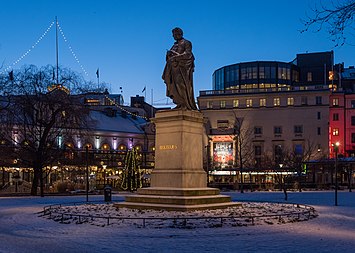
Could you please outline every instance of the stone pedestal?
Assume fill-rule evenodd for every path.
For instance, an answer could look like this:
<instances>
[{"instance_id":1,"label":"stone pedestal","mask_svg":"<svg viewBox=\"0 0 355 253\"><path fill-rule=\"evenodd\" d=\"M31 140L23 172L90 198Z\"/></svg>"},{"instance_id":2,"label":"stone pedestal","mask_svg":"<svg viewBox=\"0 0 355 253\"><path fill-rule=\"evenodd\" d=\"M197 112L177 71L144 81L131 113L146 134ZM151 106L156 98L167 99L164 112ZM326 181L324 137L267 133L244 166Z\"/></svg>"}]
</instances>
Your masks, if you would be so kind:
<instances>
[{"instance_id":1,"label":"stone pedestal","mask_svg":"<svg viewBox=\"0 0 355 253\"><path fill-rule=\"evenodd\" d=\"M169 110L157 113L154 120L156 127L156 134L155 167L152 172L151 177L151 187L138 189L137 195L126 196L125 202L116 204L120 207L143 208L174 210L187 210L202 209L221 208L238 204L230 201L230 196L219 195L219 189L207 188L207 177L206 173L203 169L203 117L201 113L197 111L175 110Z\"/></svg>"}]
</instances>

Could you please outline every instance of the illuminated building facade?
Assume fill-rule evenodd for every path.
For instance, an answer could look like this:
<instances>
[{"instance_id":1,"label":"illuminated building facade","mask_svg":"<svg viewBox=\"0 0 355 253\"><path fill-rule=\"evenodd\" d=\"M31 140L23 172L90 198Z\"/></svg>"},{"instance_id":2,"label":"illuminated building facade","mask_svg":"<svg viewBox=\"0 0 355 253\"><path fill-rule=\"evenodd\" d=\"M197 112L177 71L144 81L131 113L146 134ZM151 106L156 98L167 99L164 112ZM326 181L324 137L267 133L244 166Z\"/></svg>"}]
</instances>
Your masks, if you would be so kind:
<instances>
[{"instance_id":1,"label":"illuminated building facade","mask_svg":"<svg viewBox=\"0 0 355 253\"><path fill-rule=\"evenodd\" d=\"M199 107L208 121L206 147L208 147L207 166L212 176L209 180L218 180L223 183L248 182L266 186L268 182L275 182L274 172L287 173L287 169L284 165L286 155L291 153L299 160L310 160L331 159L333 155L332 143L339 141L341 145L338 153L347 157L355 152L355 116L352 107L355 111L354 79L349 78L352 69L344 69L343 64L334 65L334 56L332 51L328 52L299 54L290 62L261 61L240 63L226 66L216 70L212 75L213 90L201 91L198 100ZM270 164L265 164L266 157L270 160ZM317 181L315 172L312 181ZM245 174L241 175L241 167ZM301 174L301 168L296 173ZM323 179L328 182L332 180Z\"/></svg>"},{"instance_id":2,"label":"illuminated building facade","mask_svg":"<svg viewBox=\"0 0 355 253\"><path fill-rule=\"evenodd\" d=\"M45 191L48 192L68 191L80 189L85 189L86 169L86 164L88 164L90 173L90 190L101 189L107 184L109 184L116 188L119 188L120 177L125 165L125 156L128 150L135 149L138 151L140 164L142 173L148 173L154 166L155 140L154 128L149 122L146 111L141 108L122 105L123 100L121 95L102 93L90 93L86 94L81 94L82 102L90 108L89 119L90 126L84 126L71 136L57 136L57 148L61 150L65 150L64 156L50 167L44 169L48 175L45 179ZM19 191L29 192L31 183L33 178L33 169L22 166L21 157L14 160L7 159L6 154L0 157L1 166L0 175L0 185L3 192L15 192L14 181L17 177L20 184L15 191ZM0 139L0 148L3 155L5 150L9 150L14 147L10 142L21 143L21 133L18 131L13 131L11 141L5 139Z\"/></svg>"}]
</instances>

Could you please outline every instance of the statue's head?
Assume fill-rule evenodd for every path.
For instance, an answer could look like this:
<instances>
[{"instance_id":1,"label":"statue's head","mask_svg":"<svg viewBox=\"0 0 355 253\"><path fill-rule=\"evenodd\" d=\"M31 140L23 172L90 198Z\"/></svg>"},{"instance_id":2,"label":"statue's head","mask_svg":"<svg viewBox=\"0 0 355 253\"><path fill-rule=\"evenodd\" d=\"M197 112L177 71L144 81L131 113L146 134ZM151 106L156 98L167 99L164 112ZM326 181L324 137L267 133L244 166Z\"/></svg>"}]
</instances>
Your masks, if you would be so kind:
<instances>
[{"instance_id":1,"label":"statue's head","mask_svg":"<svg viewBox=\"0 0 355 253\"><path fill-rule=\"evenodd\" d=\"M183 35L183 30L181 28L177 27L172 30L172 31L174 39L181 39Z\"/></svg>"},{"instance_id":2,"label":"statue's head","mask_svg":"<svg viewBox=\"0 0 355 253\"><path fill-rule=\"evenodd\" d=\"M180 34L183 35L183 30L181 28L177 27L173 29L172 32L174 33L175 32Z\"/></svg>"}]
</instances>

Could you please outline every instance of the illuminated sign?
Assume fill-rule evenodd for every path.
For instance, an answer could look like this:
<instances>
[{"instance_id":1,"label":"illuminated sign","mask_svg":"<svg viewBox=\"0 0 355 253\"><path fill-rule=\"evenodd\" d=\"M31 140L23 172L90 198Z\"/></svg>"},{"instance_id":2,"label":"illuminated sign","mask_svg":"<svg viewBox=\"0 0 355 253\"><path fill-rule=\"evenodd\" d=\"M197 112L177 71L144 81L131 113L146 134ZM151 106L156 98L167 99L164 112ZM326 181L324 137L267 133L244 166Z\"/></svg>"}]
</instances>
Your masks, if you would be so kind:
<instances>
[{"instance_id":1,"label":"illuminated sign","mask_svg":"<svg viewBox=\"0 0 355 253\"><path fill-rule=\"evenodd\" d=\"M170 145L160 145L159 148L161 150L176 150L177 149L177 145L172 145L174 144Z\"/></svg>"}]
</instances>

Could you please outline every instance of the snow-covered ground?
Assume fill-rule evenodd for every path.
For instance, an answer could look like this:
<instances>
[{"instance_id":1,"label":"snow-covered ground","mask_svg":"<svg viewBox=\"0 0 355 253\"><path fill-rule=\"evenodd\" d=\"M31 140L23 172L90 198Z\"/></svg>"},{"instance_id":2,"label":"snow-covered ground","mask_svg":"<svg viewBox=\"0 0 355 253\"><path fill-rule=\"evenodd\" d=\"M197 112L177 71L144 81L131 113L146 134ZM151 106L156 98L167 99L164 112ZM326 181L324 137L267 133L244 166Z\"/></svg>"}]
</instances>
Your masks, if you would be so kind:
<instances>
[{"instance_id":1,"label":"snow-covered ground","mask_svg":"<svg viewBox=\"0 0 355 253\"><path fill-rule=\"evenodd\" d=\"M282 224L233 227L227 226L210 228L206 227L200 227L193 229L173 228L169 227L157 228L150 226L144 228L135 226L94 226L86 223L82 224L63 224L38 216L36 212L42 211L44 206L48 204L81 201L85 201L85 196L57 197L26 197L0 198L0 252L104 252L262 252L355 252L355 193L340 191L338 197L339 206L334 206L334 192L295 192L289 193L289 203L297 203L311 205L316 208L319 216L308 221ZM249 192L242 194L235 192L227 192L234 201L272 201L283 202L283 192ZM123 201L123 196L117 194L112 196L114 201ZM90 200L102 200L104 196L90 196Z\"/></svg>"}]
</instances>

